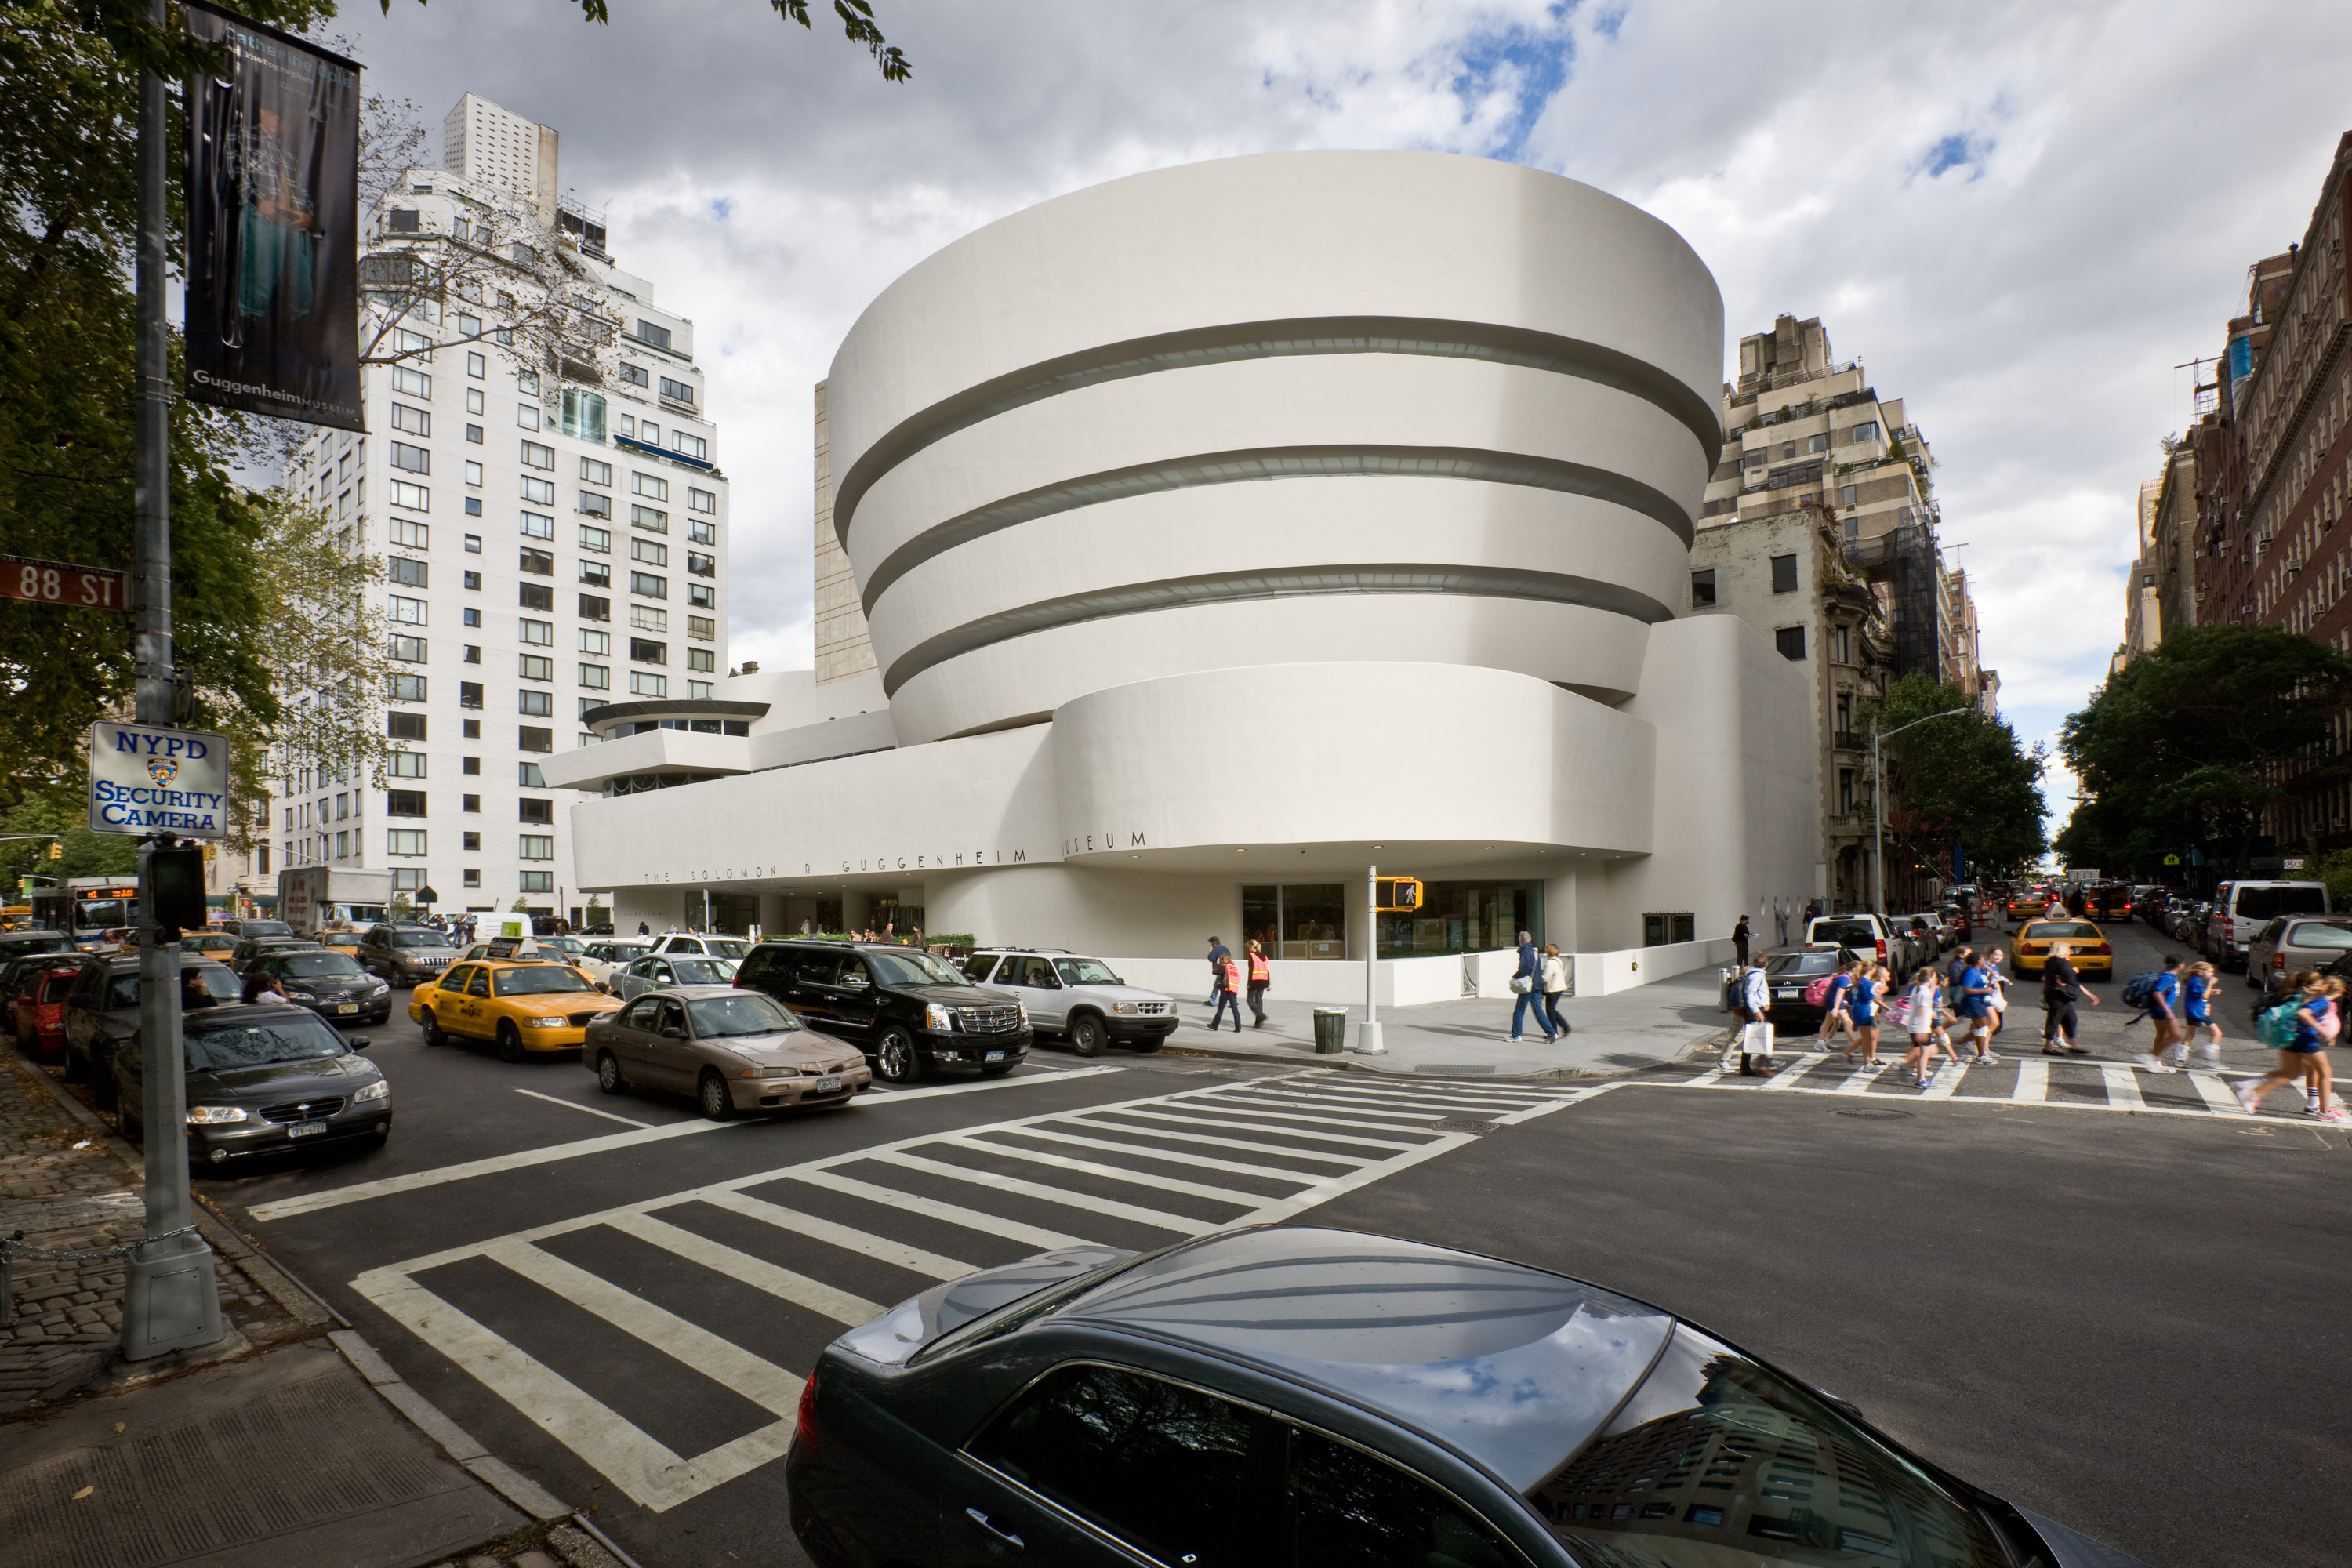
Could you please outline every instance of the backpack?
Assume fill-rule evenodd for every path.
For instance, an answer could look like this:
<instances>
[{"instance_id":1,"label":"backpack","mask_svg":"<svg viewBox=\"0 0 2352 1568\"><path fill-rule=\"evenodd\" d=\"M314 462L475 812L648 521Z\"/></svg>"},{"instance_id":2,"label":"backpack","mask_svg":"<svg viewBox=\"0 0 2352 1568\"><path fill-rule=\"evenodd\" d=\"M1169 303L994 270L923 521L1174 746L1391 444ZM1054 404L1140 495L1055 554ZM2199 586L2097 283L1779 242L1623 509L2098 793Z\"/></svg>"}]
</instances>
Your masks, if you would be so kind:
<instances>
[{"instance_id":1,"label":"backpack","mask_svg":"<svg viewBox=\"0 0 2352 1568\"><path fill-rule=\"evenodd\" d=\"M1835 974L1824 974L1809 983L1803 993L1803 999L1808 1005L1818 1007L1825 1005L1830 986L1835 978Z\"/></svg>"},{"instance_id":2,"label":"backpack","mask_svg":"<svg viewBox=\"0 0 2352 1568\"><path fill-rule=\"evenodd\" d=\"M2302 999L2298 996L2263 1011L2256 1021L2256 1032L2263 1043L2275 1048L2284 1049L2293 1045L2297 1034L2295 1015L2302 1005Z\"/></svg>"},{"instance_id":3,"label":"backpack","mask_svg":"<svg viewBox=\"0 0 2352 1568\"><path fill-rule=\"evenodd\" d=\"M2146 1007L2154 1001L2159 975L2151 972L2134 976L2126 985L2121 995L2122 1004L2135 1009Z\"/></svg>"}]
</instances>

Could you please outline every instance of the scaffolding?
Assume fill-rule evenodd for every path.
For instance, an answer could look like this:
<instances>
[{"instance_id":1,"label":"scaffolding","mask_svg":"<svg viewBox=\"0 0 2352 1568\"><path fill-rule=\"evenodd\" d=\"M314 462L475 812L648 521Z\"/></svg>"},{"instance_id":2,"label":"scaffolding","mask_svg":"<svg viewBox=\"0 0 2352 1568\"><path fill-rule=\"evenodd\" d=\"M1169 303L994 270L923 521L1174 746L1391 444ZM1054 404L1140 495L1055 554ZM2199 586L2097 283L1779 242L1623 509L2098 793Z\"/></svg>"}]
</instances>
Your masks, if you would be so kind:
<instances>
[{"instance_id":1,"label":"scaffolding","mask_svg":"<svg viewBox=\"0 0 2352 1568\"><path fill-rule=\"evenodd\" d=\"M1941 635L1943 577L1939 547L1931 519L1910 513L1885 534L1843 542L1844 563L1871 582L1886 584L1893 641L1892 676L1897 679L1916 672L1940 680L1944 678Z\"/></svg>"}]
</instances>

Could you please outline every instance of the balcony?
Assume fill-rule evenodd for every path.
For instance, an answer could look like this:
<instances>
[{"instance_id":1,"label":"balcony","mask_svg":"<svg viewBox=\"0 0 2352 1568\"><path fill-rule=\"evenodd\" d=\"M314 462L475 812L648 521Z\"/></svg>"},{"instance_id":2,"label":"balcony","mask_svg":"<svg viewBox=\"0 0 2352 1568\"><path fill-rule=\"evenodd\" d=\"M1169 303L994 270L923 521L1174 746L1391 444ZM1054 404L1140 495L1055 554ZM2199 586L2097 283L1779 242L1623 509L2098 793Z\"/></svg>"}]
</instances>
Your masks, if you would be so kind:
<instances>
[{"instance_id":1,"label":"balcony","mask_svg":"<svg viewBox=\"0 0 2352 1568\"><path fill-rule=\"evenodd\" d=\"M1866 752L1869 748L1869 737L1860 732L1844 730L1832 731L1833 747L1838 750L1854 752Z\"/></svg>"}]
</instances>

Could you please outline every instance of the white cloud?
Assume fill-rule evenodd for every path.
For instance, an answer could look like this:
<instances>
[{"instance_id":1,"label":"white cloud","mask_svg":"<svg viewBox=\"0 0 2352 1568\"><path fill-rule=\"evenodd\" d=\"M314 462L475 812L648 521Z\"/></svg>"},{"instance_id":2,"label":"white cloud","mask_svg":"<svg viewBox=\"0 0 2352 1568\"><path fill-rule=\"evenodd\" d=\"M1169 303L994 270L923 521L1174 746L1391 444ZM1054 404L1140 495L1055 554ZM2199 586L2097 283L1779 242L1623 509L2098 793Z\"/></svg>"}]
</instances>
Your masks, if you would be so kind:
<instances>
[{"instance_id":1,"label":"white cloud","mask_svg":"<svg viewBox=\"0 0 2352 1568\"><path fill-rule=\"evenodd\" d=\"M1307 146L1412 146L1511 156L1606 187L1676 224L1717 274L1732 334L1765 329L1779 310L1823 317L1838 353L1864 358L1882 394L1903 396L1936 448L1946 529L1978 583L1987 651L2026 738L2046 734L2101 676L2119 632L2135 489L2157 465L2156 437L2188 423L2189 382L2170 366L2217 348L2249 262L2299 238L2342 120L2352 9L2281 0L1889 6L1836 0L1798 7L1651 2L1573 9L1536 0L1287 0L1159 6L1046 0L1014 7L887 0L881 20L917 62L912 83L887 87L849 45L779 23L761 0L614 0L611 27L583 26L565 5L438 0L350 16L375 88L415 99L434 118L467 88L562 130L564 183L610 209L614 253L695 320L736 499L735 654L786 667L808 659L811 389L856 312L901 270L959 235L1041 199L1126 173L1227 154Z\"/></svg>"}]
</instances>

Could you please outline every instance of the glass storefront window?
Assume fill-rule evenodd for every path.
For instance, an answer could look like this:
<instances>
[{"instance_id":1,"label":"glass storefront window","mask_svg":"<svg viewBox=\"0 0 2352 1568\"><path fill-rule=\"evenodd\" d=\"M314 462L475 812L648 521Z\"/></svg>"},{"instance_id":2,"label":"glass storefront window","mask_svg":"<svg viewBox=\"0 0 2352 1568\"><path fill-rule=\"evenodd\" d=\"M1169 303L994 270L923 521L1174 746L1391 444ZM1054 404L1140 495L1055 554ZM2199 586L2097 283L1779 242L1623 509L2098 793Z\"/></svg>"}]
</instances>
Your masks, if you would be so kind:
<instances>
[{"instance_id":1,"label":"glass storefront window","mask_svg":"<svg viewBox=\"0 0 2352 1568\"><path fill-rule=\"evenodd\" d=\"M1413 912L1380 915L1380 957L1398 958L1497 950L1514 946L1517 931L1528 930L1539 943L1544 940L1542 886L1539 882L1426 881L1423 909Z\"/></svg>"},{"instance_id":2,"label":"glass storefront window","mask_svg":"<svg viewBox=\"0 0 2352 1568\"><path fill-rule=\"evenodd\" d=\"M1244 942L1235 946L1236 953L1245 952L1246 941L1259 941L1268 957L1286 959L1345 959L1349 887L1345 884L1297 884L1293 885L1248 885L1242 888Z\"/></svg>"}]
</instances>

